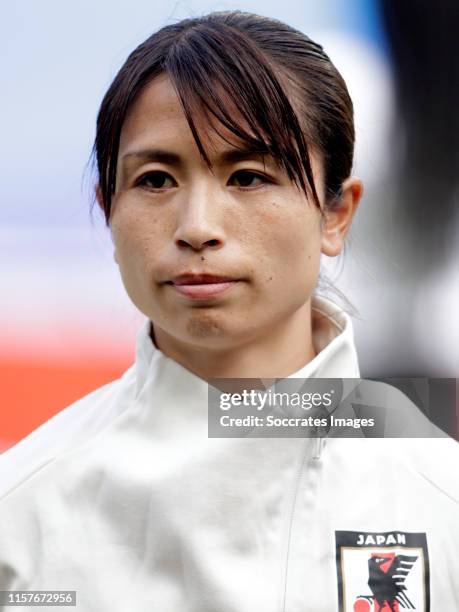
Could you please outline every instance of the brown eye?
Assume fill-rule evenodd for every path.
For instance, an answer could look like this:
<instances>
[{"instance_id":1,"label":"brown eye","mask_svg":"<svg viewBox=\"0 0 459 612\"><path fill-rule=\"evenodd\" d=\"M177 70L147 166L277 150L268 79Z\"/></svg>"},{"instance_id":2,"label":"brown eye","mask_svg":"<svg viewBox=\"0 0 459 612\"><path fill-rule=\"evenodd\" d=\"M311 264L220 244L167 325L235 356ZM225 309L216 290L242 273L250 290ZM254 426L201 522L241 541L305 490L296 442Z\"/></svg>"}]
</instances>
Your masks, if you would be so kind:
<instances>
[{"instance_id":1,"label":"brown eye","mask_svg":"<svg viewBox=\"0 0 459 612\"><path fill-rule=\"evenodd\" d=\"M174 179L168 174L164 172L160 171L153 171L147 173L141 177L137 182L137 186L144 187L148 189L165 189L170 188L176 186Z\"/></svg>"},{"instance_id":2,"label":"brown eye","mask_svg":"<svg viewBox=\"0 0 459 612\"><path fill-rule=\"evenodd\" d=\"M260 174L251 171L245 170L239 170L232 175L229 182L234 185L238 187L248 188L251 187L256 187L264 183L269 182L267 178Z\"/></svg>"}]
</instances>

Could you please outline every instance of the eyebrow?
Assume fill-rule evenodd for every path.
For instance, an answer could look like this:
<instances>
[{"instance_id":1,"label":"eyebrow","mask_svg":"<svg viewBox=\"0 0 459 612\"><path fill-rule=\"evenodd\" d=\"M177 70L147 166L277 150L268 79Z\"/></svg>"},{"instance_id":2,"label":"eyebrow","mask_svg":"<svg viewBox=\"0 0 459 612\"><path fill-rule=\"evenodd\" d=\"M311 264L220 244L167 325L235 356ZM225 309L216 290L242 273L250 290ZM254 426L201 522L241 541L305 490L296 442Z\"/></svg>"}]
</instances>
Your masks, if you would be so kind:
<instances>
[{"instance_id":1,"label":"eyebrow","mask_svg":"<svg viewBox=\"0 0 459 612\"><path fill-rule=\"evenodd\" d=\"M142 163L149 162L156 162L179 167L184 166L184 158L174 152L158 148L150 148L126 153L121 159L121 164L123 165L132 159L141 161ZM254 147L244 147L240 148L232 148L224 151L219 154L215 161L221 164L228 164L255 158L256 157L263 157L270 156L267 148L263 149Z\"/></svg>"}]
</instances>

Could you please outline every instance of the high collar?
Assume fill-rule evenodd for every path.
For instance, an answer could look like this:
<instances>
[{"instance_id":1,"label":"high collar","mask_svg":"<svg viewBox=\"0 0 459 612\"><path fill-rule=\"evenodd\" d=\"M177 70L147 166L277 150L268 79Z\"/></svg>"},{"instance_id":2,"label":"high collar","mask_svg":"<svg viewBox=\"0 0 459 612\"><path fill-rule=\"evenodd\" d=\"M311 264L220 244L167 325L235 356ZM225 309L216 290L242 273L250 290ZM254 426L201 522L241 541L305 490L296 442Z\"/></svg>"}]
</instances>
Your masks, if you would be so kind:
<instances>
[{"instance_id":1,"label":"high collar","mask_svg":"<svg viewBox=\"0 0 459 612\"><path fill-rule=\"evenodd\" d=\"M359 378L360 374L354 342L352 324L349 316L331 301L322 297L312 297L312 322L313 344L317 355L300 369L289 376L289 378ZM136 347L136 370L137 394L141 391L151 374L161 372L164 381L164 374L172 386L185 383L190 393L193 389L202 393L204 388L207 390L207 383L196 375L165 355L155 346L150 337L151 323L147 319L138 333Z\"/></svg>"}]
</instances>

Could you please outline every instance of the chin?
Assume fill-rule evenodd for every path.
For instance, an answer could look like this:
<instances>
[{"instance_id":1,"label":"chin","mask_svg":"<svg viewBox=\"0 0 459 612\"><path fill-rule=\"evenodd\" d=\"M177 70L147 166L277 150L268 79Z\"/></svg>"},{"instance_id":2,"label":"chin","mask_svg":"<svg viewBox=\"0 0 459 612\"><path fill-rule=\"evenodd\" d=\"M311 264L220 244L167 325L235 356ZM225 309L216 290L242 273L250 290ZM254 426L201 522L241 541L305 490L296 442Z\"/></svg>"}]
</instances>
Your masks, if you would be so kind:
<instances>
[{"instance_id":1,"label":"chin","mask_svg":"<svg viewBox=\"0 0 459 612\"><path fill-rule=\"evenodd\" d=\"M194 339L221 339L227 335L223 326L216 321L214 317L206 315L196 317L192 315L186 325L187 336Z\"/></svg>"},{"instance_id":2,"label":"chin","mask_svg":"<svg viewBox=\"0 0 459 612\"><path fill-rule=\"evenodd\" d=\"M244 329L234 321L231 322L227 316L219 316L214 312L205 312L201 310L193 313L188 319L185 325L186 342L198 346L203 349L212 349L221 350L235 346L242 341L246 341L247 337L246 329Z\"/></svg>"}]
</instances>

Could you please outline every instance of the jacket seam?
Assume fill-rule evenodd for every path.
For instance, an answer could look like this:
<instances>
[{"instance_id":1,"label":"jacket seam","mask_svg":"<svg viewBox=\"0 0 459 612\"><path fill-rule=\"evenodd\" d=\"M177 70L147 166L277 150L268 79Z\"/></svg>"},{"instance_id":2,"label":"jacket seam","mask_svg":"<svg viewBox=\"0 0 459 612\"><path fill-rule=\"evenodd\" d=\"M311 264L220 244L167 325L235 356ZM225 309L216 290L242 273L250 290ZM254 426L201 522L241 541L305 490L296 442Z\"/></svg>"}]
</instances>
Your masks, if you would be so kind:
<instances>
[{"instance_id":1,"label":"jacket seam","mask_svg":"<svg viewBox=\"0 0 459 612\"><path fill-rule=\"evenodd\" d=\"M281 606L281 612L286 612L288 575L290 552L294 518L297 505L298 492L302 478L304 467L307 461L309 454L309 448L307 442L302 449L301 458L294 479L292 486L293 490L290 495L290 503L287 505L290 506L287 530L286 543L286 547L284 555L285 563L285 568L283 574L283 588Z\"/></svg>"}]
</instances>

